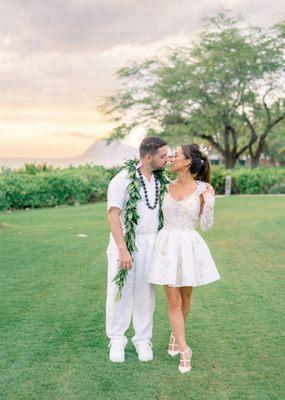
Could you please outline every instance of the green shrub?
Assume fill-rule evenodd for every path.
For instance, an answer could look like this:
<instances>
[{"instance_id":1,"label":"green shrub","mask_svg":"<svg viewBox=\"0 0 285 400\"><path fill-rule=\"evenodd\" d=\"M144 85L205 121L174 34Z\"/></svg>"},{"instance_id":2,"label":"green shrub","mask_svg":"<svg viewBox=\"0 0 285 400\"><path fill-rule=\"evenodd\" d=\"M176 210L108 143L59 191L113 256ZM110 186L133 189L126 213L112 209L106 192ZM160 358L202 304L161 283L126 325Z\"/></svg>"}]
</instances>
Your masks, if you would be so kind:
<instances>
[{"instance_id":1,"label":"green shrub","mask_svg":"<svg viewBox=\"0 0 285 400\"><path fill-rule=\"evenodd\" d=\"M269 189L275 184L280 182L285 181L285 168L269 167L261 167L256 169L242 168L233 171L232 175L238 189L238 193L247 194L265 194L269 193Z\"/></svg>"},{"instance_id":2,"label":"green shrub","mask_svg":"<svg viewBox=\"0 0 285 400\"><path fill-rule=\"evenodd\" d=\"M211 169L211 183L213 187L214 187L217 194L223 194L225 189L225 181L227 173L227 171L223 168L219 166L213 166Z\"/></svg>"},{"instance_id":3,"label":"green shrub","mask_svg":"<svg viewBox=\"0 0 285 400\"><path fill-rule=\"evenodd\" d=\"M271 187L268 192L270 194L285 194L285 183L280 183L282 184L276 184Z\"/></svg>"},{"instance_id":4,"label":"green shrub","mask_svg":"<svg viewBox=\"0 0 285 400\"><path fill-rule=\"evenodd\" d=\"M114 169L110 170L101 167L84 166L77 168L72 167L66 169L42 170L38 171L30 166L27 172L20 170L0 175L0 209L4 210L9 208L13 209L47 207L66 204L72 205L77 204L85 204L89 202L106 201L108 183L113 176L118 171Z\"/></svg>"},{"instance_id":5,"label":"green shrub","mask_svg":"<svg viewBox=\"0 0 285 400\"><path fill-rule=\"evenodd\" d=\"M29 208L50 207L67 204L69 205L90 203L101 201L105 201L107 196L107 190L110 179L119 172L121 168L113 168L107 169L101 166L92 166L88 165L77 167L70 166L68 169L62 169L43 166L37 166L30 164L19 170L13 171L6 169L0 174L0 210ZM252 170L246 167L240 167L232 171L227 170L220 166L212 166L212 178L211 182L217 194L224 194L226 175L231 175L232 179L232 193L250 194L263 193L284 193L285 179L285 168L266 167L262 167ZM175 179L175 174L170 174L171 179Z\"/></svg>"}]
</instances>

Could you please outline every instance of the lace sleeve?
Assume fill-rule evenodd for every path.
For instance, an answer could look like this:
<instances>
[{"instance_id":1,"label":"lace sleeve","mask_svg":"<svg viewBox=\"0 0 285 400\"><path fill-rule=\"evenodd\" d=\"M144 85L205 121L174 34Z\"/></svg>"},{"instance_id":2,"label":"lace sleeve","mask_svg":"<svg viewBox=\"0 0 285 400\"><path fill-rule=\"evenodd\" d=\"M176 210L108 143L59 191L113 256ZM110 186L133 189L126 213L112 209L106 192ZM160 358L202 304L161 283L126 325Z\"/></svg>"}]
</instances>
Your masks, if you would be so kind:
<instances>
[{"instance_id":1,"label":"lace sleeve","mask_svg":"<svg viewBox=\"0 0 285 400\"><path fill-rule=\"evenodd\" d=\"M205 231L209 230L212 226L214 221L214 215L215 197L213 194L207 193L204 198L203 212L200 215L200 226L203 231Z\"/></svg>"}]
</instances>

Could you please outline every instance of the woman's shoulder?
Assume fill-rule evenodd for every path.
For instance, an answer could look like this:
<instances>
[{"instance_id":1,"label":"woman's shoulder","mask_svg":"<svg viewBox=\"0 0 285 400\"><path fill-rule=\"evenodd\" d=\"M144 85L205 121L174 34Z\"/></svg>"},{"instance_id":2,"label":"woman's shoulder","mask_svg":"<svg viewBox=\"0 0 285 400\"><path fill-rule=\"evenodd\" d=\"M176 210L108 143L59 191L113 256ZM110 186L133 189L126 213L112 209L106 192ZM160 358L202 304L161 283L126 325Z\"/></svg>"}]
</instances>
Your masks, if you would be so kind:
<instances>
[{"instance_id":1,"label":"woman's shoulder","mask_svg":"<svg viewBox=\"0 0 285 400\"><path fill-rule=\"evenodd\" d=\"M212 187L212 185L208 182L200 180L199 180L196 182L202 186L207 187Z\"/></svg>"},{"instance_id":2,"label":"woman's shoulder","mask_svg":"<svg viewBox=\"0 0 285 400\"><path fill-rule=\"evenodd\" d=\"M205 182L205 181L198 180L197 183L197 191L199 194L199 195L201 194L208 189L215 191L214 190L212 186L209 182Z\"/></svg>"},{"instance_id":3,"label":"woman's shoulder","mask_svg":"<svg viewBox=\"0 0 285 400\"><path fill-rule=\"evenodd\" d=\"M206 190L207 186L207 182L205 182L201 180L197 180L197 189L198 191L202 191Z\"/></svg>"}]
</instances>

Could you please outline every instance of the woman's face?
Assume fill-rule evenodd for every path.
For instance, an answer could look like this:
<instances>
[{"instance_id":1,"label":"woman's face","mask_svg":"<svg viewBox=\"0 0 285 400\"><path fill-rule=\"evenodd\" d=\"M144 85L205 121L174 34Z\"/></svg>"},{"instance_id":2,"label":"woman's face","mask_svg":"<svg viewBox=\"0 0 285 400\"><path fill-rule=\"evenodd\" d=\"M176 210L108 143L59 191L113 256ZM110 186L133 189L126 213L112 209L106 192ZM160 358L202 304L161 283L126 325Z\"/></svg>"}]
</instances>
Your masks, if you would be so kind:
<instances>
[{"instance_id":1,"label":"woman's face","mask_svg":"<svg viewBox=\"0 0 285 400\"><path fill-rule=\"evenodd\" d=\"M189 166L191 162L189 159L186 159L181 147L178 147L175 152L173 156L174 157L171 157L169 161L170 163L170 172L178 172L184 170L189 167Z\"/></svg>"}]
</instances>

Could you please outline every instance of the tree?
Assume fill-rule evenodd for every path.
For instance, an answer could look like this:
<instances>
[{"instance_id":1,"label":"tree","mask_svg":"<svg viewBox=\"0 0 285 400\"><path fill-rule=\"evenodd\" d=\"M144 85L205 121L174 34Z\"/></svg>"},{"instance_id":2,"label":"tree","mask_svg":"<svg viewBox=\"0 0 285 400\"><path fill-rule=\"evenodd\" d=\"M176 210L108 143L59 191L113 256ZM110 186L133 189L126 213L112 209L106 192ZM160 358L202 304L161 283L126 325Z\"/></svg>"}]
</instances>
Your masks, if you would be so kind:
<instances>
[{"instance_id":1,"label":"tree","mask_svg":"<svg viewBox=\"0 0 285 400\"><path fill-rule=\"evenodd\" d=\"M253 117L254 123L247 120L248 125L257 138L256 142L249 147L249 152L251 160L251 165L253 168L259 165L261 155L265 153L269 154L269 149L271 149L270 154L274 155L273 149L277 150L276 145L278 141L282 141L282 137L285 133L284 128L284 113L285 105L283 101L278 101L269 107L267 104L264 96L261 104L255 104L253 112ZM277 128L283 128L282 131Z\"/></svg>"},{"instance_id":2,"label":"tree","mask_svg":"<svg viewBox=\"0 0 285 400\"><path fill-rule=\"evenodd\" d=\"M262 101L253 104L253 117L254 123L251 123L247 116L245 118L249 128L257 137L257 141L249 147L249 152L251 159L251 163L252 167L256 167L259 163L262 153L266 152L271 155L271 160L273 155L277 156L278 152L274 152L277 142L282 140L281 136L282 134L280 130L279 131L275 129L277 124L282 124L284 127L285 105L284 97L282 99L282 93L284 95L284 50L285 28L285 22L281 22L275 26L275 29L271 33L271 37L264 37L265 45L278 54L276 69L268 72L262 83L265 87L265 91L262 97ZM268 103L267 97L271 103L270 107ZM269 133L270 135L270 140L267 140ZM282 61L283 58L283 65L278 63ZM278 131L278 135L275 134Z\"/></svg>"},{"instance_id":3,"label":"tree","mask_svg":"<svg viewBox=\"0 0 285 400\"><path fill-rule=\"evenodd\" d=\"M199 139L205 141L222 155L227 168L233 168L240 157L249 151L257 164L268 137L273 127L284 118L284 91L281 90L280 83L284 74L284 48L282 24L267 31L256 28L247 28L241 19L233 18L227 13L218 12L212 17L206 19L204 27L199 38L192 46L167 50L163 56L147 60L141 63L134 63L118 71L121 86L115 95L107 99L104 110L118 123L109 140L125 137L135 126L143 126L148 134L160 135L172 145Z\"/></svg>"},{"instance_id":4,"label":"tree","mask_svg":"<svg viewBox=\"0 0 285 400\"><path fill-rule=\"evenodd\" d=\"M269 158L273 165L280 165L285 166L285 121L283 118L282 122L274 127L270 136L270 141L267 141L264 151L264 154L269 157Z\"/></svg>"}]
</instances>

